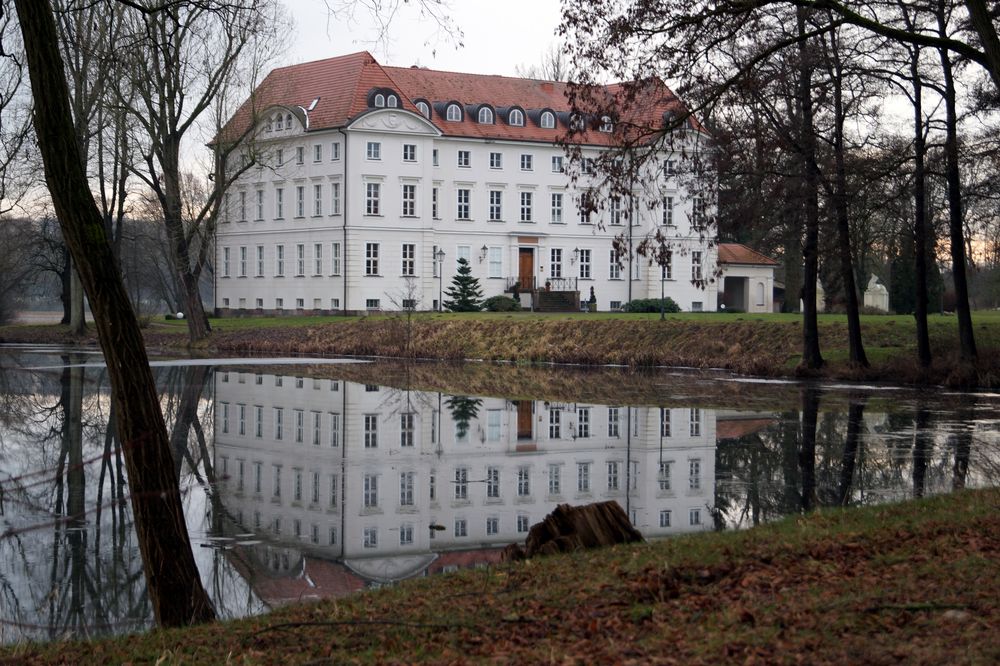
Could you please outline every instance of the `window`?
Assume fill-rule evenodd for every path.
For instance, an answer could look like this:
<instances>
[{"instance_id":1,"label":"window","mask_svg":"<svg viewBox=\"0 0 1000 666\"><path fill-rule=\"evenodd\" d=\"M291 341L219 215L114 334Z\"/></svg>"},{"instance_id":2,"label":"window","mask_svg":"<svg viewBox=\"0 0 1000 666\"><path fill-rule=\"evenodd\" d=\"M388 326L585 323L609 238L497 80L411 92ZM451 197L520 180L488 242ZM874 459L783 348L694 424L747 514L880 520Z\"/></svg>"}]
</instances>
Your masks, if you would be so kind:
<instances>
[{"instance_id":1,"label":"window","mask_svg":"<svg viewBox=\"0 0 1000 666\"><path fill-rule=\"evenodd\" d=\"M263 463L259 462L254 462L254 493L259 494L262 492L262 471Z\"/></svg>"},{"instance_id":2,"label":"window","mask_svg":"<svg viewBox=\"0 0 1000 666\"><path fill-rule=\"evenodd\" d=\"M561 224L563 221L563 194L559 193L553 193L551 196L551 223Z\"/></svg>"},{"instance_id":3,"label":"window","mask_svg":"<svg viewBox=\"0 0 1000 666\"><path fill-rule=\"evenodd\" d=\"M386 106L389 108L398 108L399 104L398 96L391 94L386 97Z\"/></svg>"},{"instance_id":4,"label":"window","mask_svg":"<svg viewBox=\"0 0 1000 666\"><path fill-rule=\"evenodd\" d=\"M616 438L620 437L620 411L618 407L608 407L608 437Z\"/></svg>"},{"instance_id":5,"label":"window","mask_svg":"<svg viewBox=\"0 0 1000 666\"><path fill-rule=\"evenodd\" d=\"M517 516L517 531L520 533L525 533L529 531L530 524L529 521L529 516L521 514Z\"/></svg>"},{"instance_id":6,"label":"window","mask_svg":"<svg viewBox=\"0 0 1000 666\"><path fill-rule=\"evenodd\" d=\"M489 256L489 278L498 278L502 277L502 248L494 246L489 248L488 252Z\"/></svg>"},{"instance_id":7,"label":"window","mask_svg":"<svg viewBox=\"0 0 1000 666\"><path fill-rule=\"evenodd\" d=\"M689 411L689 434L693 437L701 436L701 410L697 408L691 408Z\"/></svg>"},{"instance_id":8,"label":"window","mask_svg":"<svg viewBox=\"0 0 1000 666\"><path fill-rule=\"evenodd\" d=\"M302 502L302 471L298 469L293 469L293 501L298 502ZM298 532L298 528L294 531Z\"/></svg>"},{"instance_id":9,"label":"window","mask_svg":"<svg viewBox=\"0 0 1000 666\"><path fill-rule=\"evenodd\" d=\"M415 276L415 264L416 244L403 244L401 250L401 276Z\"/></svg>"},{"instance_id":10,"label":"window","mask_svg":"<svg viewBox=\"0 0 1000 666\"><path fill-rule=\"evenodd\" d=\"M402 158L404 162L416 162L416 150L417 146L414 144L403 144L402 151Z\"/></svg>"},{"instance_id":11,"label":"window","mask_svg":"<svg viewBox=\"0 0 1000 666\"><path fill-rule=\"evenodd\" d=\"M284 164L283 155L283 149L279 148L276 152L276 162L279 167Z\"/></svg>"},{"instance_id":12,"label":"window","mask_svg":"<svg viewBox=\"0 0 1000 666\"><path fill-rule=\"evenodd\" d=\"M555 128L555 116L551 111L546 111L541 114L540 121L540 127L547 129L551 129Z\"/></svg>"},{"instance_id":13,"label":"window","mask_svg":"<svg viewBox=\"0 0 1000 666\"><path fill-rule=\"evenodd\" d=\"M455 483L454 498L457 500L468 500L468 468L464 467L458 467L455 471Z\"/></svg>"},{"instance_id":14,"label":"window","mask_svg":"<svg viewBox=\"0 0 1000 666\"><path fill-rule=\"evenodd\" d=\"M659 526L662 528L666 528L671 526L671 510L661 510L659 513Z\"/></svg>"},{"instance_id":15,"label":"window","mask_svg":"<svg viewBox=\"0 0 1000 666\"><path fill-rule=\"evenodd\" d=\"M525 497L530 495L530 469L527 465L518 467L517 488L517 495L520 497Z\"/></svg>"},{"instance_id":16,"label":"window","mask_svg":"<svg viewBox=\"0 0 1000 666\"><path fill-rule=\"evenodd\" d=\"M665 226L673 226L673 212L674 200L673 196L664 196L662 203L663 210L662 213L662 224Z\"/></svg>"},{"instance_id":17,"label":"window","mask_svg":"<svg viewBox=\"0 0 1000 666\"><path fill-rule=\"evenodd\" d=\"M551 171L554 173L559 173L563 172L563 156L552 156L551 161Z\"/></svg>"},{"instance_id":18,"label":"window","mask_svg":"<svg viewBox=\"0 0 1000 666\"><path fill-rule=\"evenodd\" d=\"M577 470L578 492L583 493L587 493L591 491L590 480L591 463L587 462L577 463Z\"/></svg>"},{"instance_id":19,"label":"window","mask_svg":"<svg viewBox=\"0 0 1000 666\"><path fill-rule=\"evenodd\" d=\"M454 537L467 537L467 521L464 519L456 519L454 525Z\"/></svg>"},{"instance_id":20,"label":"window","mask_svg":"<svg viewBox=\"0 0 1000 666\"><path fill-rule=\"evenodd\" d=\"M548 491L549 495L559 495L561 492L561 466L557 464L550 464L548 467Z\"/></svg>"},{"instance_id":21,"label":"window","mask_svg":"<svg viewBox=\"0 0 1000 666\"><path fill-rule=\"evenodd\" d=\"M621 265L618 252L614 249L610 249L609 268L609 279L621 279Z\"/></svg>"},{"instance_id":22,"label":"window","mask_svg":"<svg viewBox=\"0 0 1000 666\"><path fill-rule=\"evenodd\" d=\"M366 214L368 215L375 216L380 215L380 183L366 183Z\"/></svg>"},{"instance_id":23,"label":"window","mask_svg":"<svg viewBox=\"0 0 1000 666\"><path fill-rule=\"evenodd\" d=\"M666 408L660 408L660 437L671 437L671 425L670 410Z\"/></svg>"},{"instance_id":24,"label":"window","mask_svg":"<svg viewBox=\"0 0 1000 666\"><path fill-rule=\"evenodd\" d=\"M401 546L412 545L413 543L413 525L401 525L399 531L399 542Z\"/></svg>"},{"instance_id":25,"label":"window","mask_svg":"<svg viewBox=\"0 0 1000 666\"><path fill-rule=\"evenodd\" d=\"M620 469L621 463L617 461L612 461L607 463L607 487L608 491L618 491L620 488Z\"/></svg>"},{"instance_id":26,"label":"window","mask_svg":"<svg viewBox=\"0 0 1000 666\"><path fill-rule=\"evenodd\" d=\"M524 125L524 116L523 112L519 109L514 109L509 112L508 119L508 124L512 126L519 126L519 127Z\"/></svg>"},{"instance_id":27,"label":"window","mask_svg":"<svg viewBox=\"0 0 1000 666\"><path fill-rule=\"evenodd\" d=\"M338 475L330 475L330 497L329 506L332 508L337 506L339 497L338 486Z\"/></svg>"},{"instance_id":28,"label":"window","mask_svg":"<svg viewBox=\"0 0 1000 666\"><path fill-rule=\"evenodd\" d=\"M471 151L467 150L458 150L457 153L457 167L467 168L471 167Z\"/></svg>"},{"instance_id":29,"label":"window","mask_svg":"<svg viewBox=\"0 0 1000 666\"><path fill-rule=\"evenodd\" d=\"M404 184L402 187L402 216L407 217L415 217L416 205L416 185L412 184Z\"/></svg>"},{"instance_id":30,"label":"window","mask_svg":"<svg viewBox=\"0 0 1000 666\"><path fill-rule=\"evenodd\" d=\"M255 273L256 277L262 277L264 274L264 245L257 245L255 249Z\"/></svg>"},{"instance_id":31,"label":"window","mask_svg":"<svg viewBox=\"0 0 1000 666\"><path fill-rule=\"evenodd\" d=\"M296 165L300 165L304 164L304 147L298 146L296 149Z\"/></svg>"},{"instance_id":32,"label":"window","mask_svg":"<svg viewBox=\"0 0 1000 666\"><path fill-rule=\"evenodd\" d=\"M562 248L550 248L550 276L553 278L562 278Z\"/></svg>"},{"instance_id":33,"label":"window","mask_svg":"<svg viewBox=\"0 0 1000 666\"><path fill-rule=\"evenodd\" d=\"M578 424L577 431L577 437L582 438L590 438L590 422L591 410L588 406L587 408L578 408L577 413Z\"/></svg>"},{"instance_id":34,"label":"window","mask_svg":"<svg viewBox=\"0 0 1000 666\"><path fill-rule=\"evenodd\" d=\"M312 444L315 446L320 446L322 435L322 414L317 411L312 411Z\"/></svg>"},{"instance_id":35,"label":"window","mask_svg":"<svg viewBox=\"0 0 1000 666\"><path fill-rule=\"evenodd\" d=\"M432 165L435 167L439 166L439 155L438 148L437 150L436 148L432 150Z\"/></svg>"},{"instance_id":36,"label":"window","mask_svg":"<svg viewBox=\"0 0 1000 666\"><path fill-rule=\"evenodd\" d=\"M591 215L593 206L590 193L584 192L579 199L579 220L580 224L591 224Z\"/></svg>"},{"instance_id":37,"label":"window","mask_svg":"<svg viewBox=\"0 0 1000 666\"><path fill-rule=\"evenodd\" d=\"M706 205L704 197L699 195L694 198L692 208L692 216L691 225L693 230L703 230L705 227L707 219L706 210Z\"/></svg>"},{"instance_id":38,"label":"window","mask_svg":"<svg viewBox=\"0 0 1000 666\"><path fill-rule=\"evenodd\" d=\"M599 131L602 132L609 133L613 131L613 124L609 116L602 116L600 125L599 126Z\"/></svg>"},{"instance_id":39,"label":"window","mask_svg":"<svg viewBox=\"0 0 1000 666\"><path fill-rule=\"evenodd\" d=\"M340 215L340 183L331 183L331 206L330 215Z\"/></svg>"},{"instance_id":40,"label":"window","mask_svg":"<svg viewBox=\"0 0 1000 666\"><path fill-rule=\"evenodd\" d=\"M330 437L330 447L338 447L340 442L340 414L330 412L329 417L330 427L329 431Z\"/></svg>"},{"instance_id":41,"label":"window","mask_svg":"<svg viewBox=\"0 0 1000 666\"><path fill-rule=\"evenodd\" d=\"M279 187L275 191L275 219L283 219L283 188Z\"/></svg>"},{"instance_id":42,"label":"window","mask_svg":"<svg viewBox=\"0 0 1000 666\"><path fill-rule=\"evenodd\" d=\"M664 164L664 173L666 177L670 177L676 174L676 160L667 160Z\"/></svg>"},{"instance_id":43,"label":"window","mask_svg":"<svg viewBox=\"0 0 1000 666\"><path fill-rule=\"evenodd\" d=\"M609 202L610 224L616 226L622 225L622 217L621 202L620 198L614 197Z\"/></svg>"},{"instance_id":44,"label":"window","mask_svg":"<svg viewBox=\"0 0 1000 666\"><path fill-rule=\"evenodd\" d=\"M490 152L489 157L489 165L491 169L502 169L502 153L498 152Z\"/></svg>"},{"instance_id":45,"label":"window","mask_svg":"<svg viewBox=\"0 0 1000 666\"><path fill-rule=\"evenodd\" d=\"M245 419L246 421L246 405L242 404L238 404L238 433L242 436L246 434Z\"/></svg>"},{"instance_id":46,"label":"window","mask_svg":"<svg viewBox=\"0 0 1000 666\"><path fill-rule=\"evenodd\" d=\"M400 447L414 447L414 414L410 412L400 414Z\"/></svg>"},{"instance_id":47,"label":"window","mask_svg":"<svg viewBox=\"0 0 1000 666\"><path fill-rule=\"evenodd\" d=\"M487 415L487 440L493 442L500 441L501 435L501 410L488 410Z\"/></svg>"},{"instance_id":48,"label":"window","mask_svg":"<svg viewBox=\"0 0 1000 666\"><path fill-rule=\"evenodd\" d=\"M373 103L374 107L379 108L383 108L385 105L385 95L379 93L374 96Z\"/></svg>"},{"instance_id":49,"label":"window","mask_svg":"<svg viewBox=\"0 0 1000 666\"><path fill-rule=\"evenodd\" d=\"M304 217L304 192L305 188L302 186L296 186L296 211L295 216L298 218Z\"/></svg>"},{"instance_id":50,"label":"window","mask_svg":"<svg viewBox=\"0 0 1000 666\"><path fill-rule=\"evenodd\" d=\"M522 191L520 194L520 222L529 222L529 223L533 221L532 209L533 199L533 193L529 191Z\"/></svg>"},{"instance_id":51,"label":"window","mask_svg":"<svg viewBox=\"0 0 1000 666\"><path fill-rule=\"evenodd\" d=\"M303 276L305 273L305 244L296 244L296 276Z\"/></svg>"},{"instance_id":52,"label":"window","mask_svg":"<svg viewBox=\"0 0 1000 666\"><path fill-rule=\"evenodd\" d=\"M462 112L460 106L456 104L449 104L446 109L446 120L452 122L460 122L462 119Z\"/></svg>"},{"instance_id":53,"label":"window","mask_svg":"<svg viewBox=\"0 0 1000 666\"><path fill-rule=\"evenodd\" d=\"M691 459L689 462L689 489L693 491L700 490L701 486L701 468L700 459Z\"/></svg>"},{"instance_id":54,"label":"window","mask_svg":"<svg viewBox=\"0 0 1000 666\"><path fill-rule=\"evenodd\" d=\"M702 251L693 251L691 254L691 277L692 281L700 281L702 278Z\"/></svg>"},{"instance_id":55,"label":"window","mask_svg":"<svg viewBox=\"0 0 1000 666\"><path fill-rule=\"evenodd\" d=\"M315 184L313 187L314 200L313 205L313 216L322 216L323 195L322 190L323 188L322 184Z\"/></svg>"},{"instance_id":56,"label":"window","mask_svg":"<svg viewBox=\"0 0 1000 666\"><path fill-rule=\"evenodd\" d=\"M378 545L378 535L377 528L373 527L365 527L363 531L363 548L368 549L375 549Z\"/></svg>"},{"instance_id":57,"label":"window","mask_svg":"<svg viewBox=\"0 0 1000 666\"><path fill-rule=\"evenodd\" d=\"M487 536L496 536L499 532L499 517L488 517L486 520L486 532Z\"/></svg>"},{"instance_id":58,"label":"window","mask_svg":"<svg viewBox=\"0 0 1000 666\"><path fill-rule=\"evenodd\" d=\"M255 220L263 220L264 214L264 193L263 189L256 189L256 205Z\"/></svg>"},{"instance_id":59,"label":"window","mask_svg":"<svg viewBox=\"0 0 1000 666\"><path fill-rule=\"evenodd\" d=\"M488 107L483 107L479 110L478 117L478 122L481 124L494 124L494 115L492 110Z\"/></svg>"},{"instance_id":60,"label":"window","mask_svg":"<svg viewBox=\"0 0 1000 666\"><path fill-rule=\"evenodd\" d=\"M301 443L304 441L304 411L300 409L294 409L295 419L295 443Z\"/></svg>"},{"instance_id":61,"label":"window","mask_svg":"<svg viewBox=\"0 0 1000 666\"><path fill-rule=\"evenodd\" d=\"M430 114L430 108L427 102L423 101L417 101L416 105L421 114L426 118L429 118Z\"/></svg>"},{"instance_id":62,"label":"window","mask_svg":"<svg viewBox=\"0 0 1000 666\"><path fill-rule=\"evenodd\" d=\"M672 463L669 461L660 461L658 467L658 491L671 491L671 469Z\"/></svg>"},{"instance_id":63,"label":"window","mask_svg":"<svg viewBox=\"0 0 1000 666\"><path fill-rule=\"evenodd\" d=\"M522 171L533 171L533 155L529 154L521 154L520 159L520 167Z\"/></svg>"},{"instance_id":64,"label":"window","mask_svg":"<svg viewBox=\"0 0 1000 666\"><path fill-rule=\"evenodd\" d=\"M254 406L254 436L257 438L262 438L263 434L263 406Z\"/></svg>"},{"instance_id":65,"label":"window","mask_svg":"<svg viewBox=\"0 0 1000 666\"><path fill-rule=\"evenodd\" d=\"M244 490L245 476L245 460L237 460L237 490L241 492Z\"/></svg>"},{"instance_id":66,"label":"window","mask_svg":"<svg viewBox=\"0 0 1000 666\"><path fill-rule=\"evenodd\" d=\"M367 159L372 160L380 160L381 156L381 146L380 142L368 141L366 149L366 155Z\"/></svg>"},{"instance_id":67,"label":"window","mask_svg":"<svg viewBox=\"0 0 1000 666\"><path fill-rule=\"evenodd\" d=\"M549 413L549 439L561 439L561 410L556 408L552 408Z\"/></svg>"},{"instance_id":68,"label":"window","mask_svg":"<svg viewBox=\"0 0 1000 666\"><path fill-rule=\"evenodd\" d=\"M582 173L587 175L591 175L595 173L595 163L593 158L582 158L581 163L581 169Z\"/></svg>"},{"instance_id":69,"label":"window","mask_svg":"<svg viewBox=\"0 0 1000 666\"><path fill-rule=\"evenodd\" d=\"M672 280L672 251L666 251L663 256L664 263L661 266L661 279L668 280Z\"/></svg>"},{"instance_id":70,"label":"window","mask_svg":"<svg viewBox=\"0 0 1000 666\"><path fill-rule=\"evenodd\" d=\"M491 190L489 193L489 221L502 221L502 198L503 192L499 190Z\"/></svg>"},{"instance_id":71,"label":"window","mask_svg":"<svg viewBox=\"0 0 1000 666\"><path fill-rule=\"evenodd\" d=\"M456 247L456 268L458 265L458 259L465 259L467 263L471 263L471 246L467 245L460 245Z\"/></svg>"},{"instance_id":72,"label":"window","mask_svg":"<svg viewBox=\"0 0 1000 666\"><path fill-rule=\"evenodd\" d=\"M229 432L229 404L225 402L222 402L221 428L223 433L226 434Z\"/></svg>"},{"instance_id":73,"label":"window","mask_svg":"<svg viewBox=\"0 0 1000 666\"><path fill-rule=\"evenodd\" d=\"M432 218L438 219L438 188L434 187L432 190Z\"/></svg>"},{"instance_id":74,"label":"window","mask_svg":"<svg viewBox=\"0 0 1000 666\"><path fill-rule=\"evenodd\" d=\"M366 299L366 310L380 310L380 299Z\"/></svg>"},{"instance_id":75,"label":"window","mask_svg":"<svg viewBox=\"0 0 1000 666\"><path fill-rule=\"evenodd\" d=\"M281 496L281 465L272 465L273 491L273 497L277 498Z\"/></svg>"},{"instance_id":76,"label":"window","mask_svg":"<svg viewBox=\"0 0 1000 666\"><path fill-rule=\"evenodd\" d=\"M487 475L486 479L487 487L487 498L494 499L498 499L500 496L500 475L499 468L491 466L487 468Z\"/></svg>"},{"instance_id":77,"label":"window","mask_svg":"<svg viewBox=\"0 0 1000 666\"><path fill-rule=\"evenodd\" d=\"M246 192L242 190L239 194L239 221L243 222L246 221Z\"/></svg>"},{"instance_id":78,"label":"window","mask_svg":"<svg viewBox=\"0 0 1000 666\"><path fill-rule=\"evenodd\" d=\"M230 258L231 248L227 247L223 247L223 263L222 277L230 277Z\"/></svg>"},{"instance_id":79,"label":"window","mask_svg":"<svg viewBox=\"0 0 1000 666\"><path fill-rule=\"evenodd\" d=\"M283 408L278 407L274 409L274 424L275 440L283 440Z\"/></svg>"},{"instance_id":80,"label":"window","mask_svg":"<svg viewBox=\"0 0 1000 666\"><path fill-rule=\"evenodd\" d=\"M579 259L579 277L583 279L589 279L591 276L591 249L581 249Z\"/></svg>"},{"instance_id":81,"label":"window","mask_svg":"<svg viewBox=\"0 0 1000 666\"><path fill-rule=\"evenodd\" d=\"M341 269L341 246L340 242L333 242L331 248L331 274L335 276L340 275Z\"/></svg>"},{"instance_id":82,"label":"window","mask_svg":"<svg viewBox=\"0 0 1000 666\"><path fill-rule=\"evenodd\" d=\"M364 417L364 448L377 448L378 444L378 416L373 414L366 414Z\"/></svg>"},{"instance_id":83,"label":"window","mask_svg":"<svg viewBox=\"0 0 1000 666\"><path fill-rule=\"evenodd\" d=\"M313 147L314 151L313 160L315 162L322 162L322 144L315 144Z\"/></svg>"},{"instance_id":84,"label":"window","mask_svg":"<svg viewBox=\"0 0 1000 666\"><path fill-rule=\"evenodd\" d=\"M323 269L323 245L320 243L314 243L314 269L313 273L316 277L322 275Z\"/></svg>"},{"instance_id":85,"label":"window","mask_svg":"<svg viewBox=\"0 0 1000 666\"><path fill-rule=\"evenodd\" d=\"M456 217L460 220L470 220L470 205L471 191L468 189L457 189L457 200Z\"/></svg>"},{"instance_id":86,"label":"window","mask_svg":"<svg viewBox=\"0 0 1000 666\"><path fill-rule=\"evenodd\" d=\"M689 522L691 526L698 526L701 524L700 513L700 509L689 509Z\"/></svg>"}]
</instances>

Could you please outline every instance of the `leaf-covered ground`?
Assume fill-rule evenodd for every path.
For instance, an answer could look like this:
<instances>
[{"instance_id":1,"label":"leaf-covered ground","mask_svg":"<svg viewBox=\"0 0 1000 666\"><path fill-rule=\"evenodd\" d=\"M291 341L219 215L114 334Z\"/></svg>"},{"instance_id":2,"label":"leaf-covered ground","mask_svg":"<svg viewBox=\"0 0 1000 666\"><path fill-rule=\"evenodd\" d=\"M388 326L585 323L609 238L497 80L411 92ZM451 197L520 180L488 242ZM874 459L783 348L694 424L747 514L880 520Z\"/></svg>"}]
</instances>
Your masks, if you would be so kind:
<instances>
[{"instance_id":1,"label":"leaf-covered ground","mask_svg":"<svg viewBox=\"0 0 1000 666\"><path fill-rule=\"evenodd\" d=\"M1000 490L983 490L912 503L812 514L740 533L708 534L561 556L405 582L395 587L238 621L101 642L16 646L0 653L0 663L232 663L236 664L376 662L495 663L838 664L1000 664L1000 566Z\"/></svg>"}]
</instances>

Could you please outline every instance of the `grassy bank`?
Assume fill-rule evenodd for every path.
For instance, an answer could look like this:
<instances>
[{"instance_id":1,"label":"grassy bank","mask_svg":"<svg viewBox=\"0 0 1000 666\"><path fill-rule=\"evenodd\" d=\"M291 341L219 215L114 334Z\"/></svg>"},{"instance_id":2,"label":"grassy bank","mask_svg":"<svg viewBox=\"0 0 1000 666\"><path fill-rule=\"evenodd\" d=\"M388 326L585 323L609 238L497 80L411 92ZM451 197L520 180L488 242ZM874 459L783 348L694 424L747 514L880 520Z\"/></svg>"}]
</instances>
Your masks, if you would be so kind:
<instances>
[{"instance_id":1,"label":"grassy bank","mask_svg":"<svg viewBox=\"0 0 1000 666\"><path fill-rule=\"evenodd\" d=\"M12 646L0 652L0 663L228 663L463 662L680 663L998 663L1000 655L996 634L1000 607L1000 491L986 489L916 502L794 517L745 532L705 534L542 559L403 582L396 587L310 605L284 608L265 616L183 630L156 631L143 636L95 642Z\"/></svg>"},{"instance_id":2,"label":"grassy bank","mask_svg":"<svg viewBox=\"0 0 1000 666\"><path fill-rule=\"evenodd\" d=\"M451 360L474 359L583 364L618 364L631 367L672 366L728 369L738 373L768 376L789 376L797 373L801 343L801 318L796 315L756 315L725 313L674 314L661 322L657 314L568 314L546 315L526 313L420 314L411 319L387 315L358 318L303 317L226 319L214 321L215 333L199 346L208 351L238 354L311 354L413 357ZM916 363L914 318L907 316L863 316L863 337L872 368L859 369L849 366L846 318L840 314L820 316L821 347L828 366L820 373L827 378L996 387L1000 384L1000 312L980 312L974 316L981 361L975 368L962 367L957 361L956 323L954 316L934 315L929 320L934 366L923 372ZM0 342L66 342L65 329L60 327L14 326L0 328ZM155 347L184 347L187 343L185 322L157 322L146 329L146 342Z\"/></svg>"}]
</instances>

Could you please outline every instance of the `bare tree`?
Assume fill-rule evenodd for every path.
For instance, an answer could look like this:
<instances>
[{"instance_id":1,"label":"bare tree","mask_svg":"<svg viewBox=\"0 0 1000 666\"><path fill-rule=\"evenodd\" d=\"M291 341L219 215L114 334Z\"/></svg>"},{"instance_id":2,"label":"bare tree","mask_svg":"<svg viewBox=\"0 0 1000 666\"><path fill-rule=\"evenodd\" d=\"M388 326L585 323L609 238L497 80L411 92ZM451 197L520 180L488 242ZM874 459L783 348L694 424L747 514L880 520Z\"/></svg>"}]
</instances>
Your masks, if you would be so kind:
<instances>
[{"instance_id":1,"label":"bare tree","mask_svg":"<svg viewBox=\"0 0 1000 666\"><path fill-rule=\"evenodd\" d=\"M564 48L557 44L552 44L542 55L539 63L524 65L515 65L515 74L522 78L552 81L568 81L570 77L570 63Z\"/></svg>"}]
</instances>

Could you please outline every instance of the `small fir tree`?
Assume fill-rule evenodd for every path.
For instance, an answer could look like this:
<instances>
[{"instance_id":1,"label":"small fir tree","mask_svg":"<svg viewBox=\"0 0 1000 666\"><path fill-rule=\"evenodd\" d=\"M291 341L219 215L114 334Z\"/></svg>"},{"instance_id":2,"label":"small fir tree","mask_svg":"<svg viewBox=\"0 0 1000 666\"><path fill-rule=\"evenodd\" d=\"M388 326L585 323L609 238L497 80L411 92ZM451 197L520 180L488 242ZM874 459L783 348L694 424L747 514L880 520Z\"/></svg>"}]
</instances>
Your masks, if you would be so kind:
<instances>
[{"instance_id":1,"label":"small fir tree","mask_svg":"<svg viewBox=\"0 0 1000 666\"><path fill-rule=\"evenodd\" d=\"M442 303L446 309L455 312L476 312L481 310L481 306L483 294L478 279L471 275L471 268L466 258L459 258L457 273L453 278L451 286L444 293L449 298Z\"/></svg>"}]
</instances>

